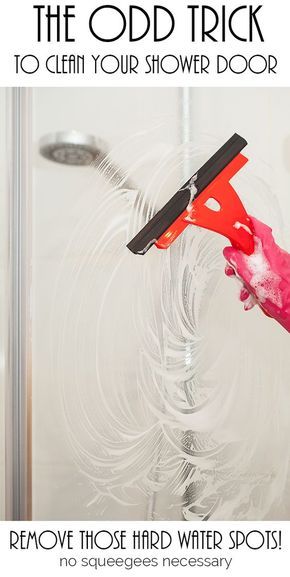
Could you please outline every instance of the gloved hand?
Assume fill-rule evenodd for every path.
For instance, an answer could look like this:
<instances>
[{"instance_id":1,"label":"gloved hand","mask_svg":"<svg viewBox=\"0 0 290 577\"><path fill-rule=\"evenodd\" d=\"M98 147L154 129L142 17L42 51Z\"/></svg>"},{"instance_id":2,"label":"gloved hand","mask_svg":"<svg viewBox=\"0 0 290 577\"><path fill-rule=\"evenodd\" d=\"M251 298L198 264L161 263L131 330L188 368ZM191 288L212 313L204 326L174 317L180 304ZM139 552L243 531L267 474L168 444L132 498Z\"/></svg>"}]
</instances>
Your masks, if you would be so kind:
<instances>
[{"instance_id":1,"label":"gloved hand","mask_svg":"<svg viewBox=\"0 0 290 577\"><path fill-rule=\"evenodd\" d=\"M226 276L238 278L241 282L240 299L244 304L244 309L249 310L258 304L265 314L273 318L277 321L290 333L290 255L279 247L275 242L272 233L272 229L253 217L251 217L254 230L254 237L255 249L253 254L249 256L237 249L232 247L226 247L223 252L224 256L228 263L225 269Z\"/></svg>"}]
</instances>

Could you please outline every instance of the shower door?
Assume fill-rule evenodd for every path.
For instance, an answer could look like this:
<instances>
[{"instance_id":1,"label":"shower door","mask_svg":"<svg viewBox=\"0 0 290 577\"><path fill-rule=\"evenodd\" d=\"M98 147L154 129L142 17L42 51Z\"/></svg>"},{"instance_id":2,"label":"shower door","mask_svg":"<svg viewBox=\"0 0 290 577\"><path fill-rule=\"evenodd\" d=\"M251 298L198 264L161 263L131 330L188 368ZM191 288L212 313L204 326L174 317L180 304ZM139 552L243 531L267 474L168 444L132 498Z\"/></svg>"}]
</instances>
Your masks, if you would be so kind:
<instances>
[{"instance_id":1,"label":"shower door","mask_svg":"<svg viewBox=\"0 0 290 577\"><path fill-rule=\"evenodd\" d=\"M224 275L223 238L191 225L169 251L150 250L146 256L135 256L126 249L126 244L166 201L235 131L249 140L249 164L235 179L235 185L249 212L272 226L278 241L290 250L286 216L289 212L287 145L290 127L285 120L289 91L261 89L155 89L38 88L28 93L7 94L14 127L11 159L6 159L4 135L1 178L1 263L0 298L3 312L6 306L5 279L6 256L12 255L6 277L12 285L14 298L10 303L15 322L11 325L4 313L1 317L0 334L3 363L0 367L1 488L0 505L4 517L4 359L8 342L6 413L6 477L6 518L101 520L167 520L289 518L288 478L289 448L289 365L285 333L257 310L244 315L233 286ZM5 170L11 161L16 172L12 188L6 189ZM1 92L1 115L4 123L4 92ZM12 196L7 217L7 189ZM5 231L5 222L10 222L10 236Z\"/></svg>"},{"instance_id":2,"label":"shower door","mask_svg":"<svg viewBox=\"0 0 290 577\"><path fill-rule=\"evenodd\" d=\"M143 290L138 284L137 263L125 247L131 213L135 211L140 224L156 206L156 199L167 189L161 181L165 176L166 159L173 158L173 167L169 167L169 172L175 180L183 177L183 166L180 152L177 166L174 156L184 137L181 124L182 101L178 90L36 89L34 93L34 176L33 204L34 218L33 267L33 404L33 517L39 519L143 519L161 516L180 518L181 495L174 495L169 503L171 489L164 483L164 492L157 497L157 488L161 482L158 461L162 457L163 443L157 416L153 415L139 397L136 369L142 344L142 335L135 329L133 315L134 297ZM95 148L90 159L88 146L85 156L82 142L90 142L88 135L95 136ZM147 207L143 196L151 189L151 207ZM40 150L47 142L50 147L43 158ZM156 175L156 165L161 173Z\"/></svg>"}]
</instances>

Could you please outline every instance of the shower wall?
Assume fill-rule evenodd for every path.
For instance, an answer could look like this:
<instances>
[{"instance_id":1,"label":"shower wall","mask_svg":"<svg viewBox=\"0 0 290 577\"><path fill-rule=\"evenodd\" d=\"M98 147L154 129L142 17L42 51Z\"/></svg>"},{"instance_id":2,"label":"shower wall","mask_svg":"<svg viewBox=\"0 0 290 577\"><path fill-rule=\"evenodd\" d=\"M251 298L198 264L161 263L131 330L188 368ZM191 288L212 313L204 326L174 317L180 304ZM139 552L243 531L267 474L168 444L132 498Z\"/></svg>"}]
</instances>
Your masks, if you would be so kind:
<instances>
[{"instance_id":1,"label":"shower wall","mask_svg":"<svg viewBox=\"0 0 290 577\"><path fill-rule=\"evenodd\" d=\"M98 500L90 474L78 459L77 438L79 429L88 427L85 418L80 422L78 410L83 408L85 384L93 379L91 366L94 351L91 347L96 330L94 312L87 319L81 314L87 282L91 283L96 310L103 297L101 287L119 265L119 257L114 255L114 247L103 239L99 261L95 256L99 248L99 229L95 228L93 218L98 219L98 208L111 193L112 187L97 169L57 165L43 159L38 152L38 139L50 132L75 129L92 134L106 141L114 161L130 172L130 177L142 189L151 188L154 197L154 183L150 179L163 158L170 173L170 156L179 145L182 133L181 91L177 89L42 89L34 89L34 119L33 256L32 274L33 306L32 316L33 360L33 515L35 519L143 519L148 517L148 509L155 507L155 518L179 518L178 503L172 508L175 497L169 489L149 502L146 495L133 495L131 508L124 505L121 498L111 498L103 487L103 498ZM241 178L239 189L250 211L276 228L278 239L290 248L289 223L290 196L288 190L290 163L289 133L290 125L287 121L287 104L290 94L289 90L245 89L191 89L192 117L185 120L191 124L194 145L211 143L217 147L236 131L249 141L250 174L259 174L266 184L264 188L270 188L274 204L253 202L249 185L253 181ZM136 388L134 378L134 365L139 344L132 336L133 328L129 319L124 342L114 349L114 367L108 365L108 359L104 355L103 367L94 367L98 371L111 376L104 380L105 397L113 404L120 373L126 381L134 415ZM130 306L130 295L126 296L126 287L136 261L131 260L120 274L120 305L125 312ZM112 214L112 228L119 218L125 222L132 208L132 193L117 201L118 213ZM84 363L80 366L66 345L70 327L81 335L77 346ZM118 310L112 305L103 328L104 341L110 343L110 331L114 333ZM66 414L71 384L72 397L76 394L71 380L76 378L78 388L75 413ZM224 281L221 297L230 304L233 300L232 288ZM223 324L222 313L215 310L211 319L218 326ZM110 419L102 424L104 439L113 425ZM91 398L91 407L99 403L97 390ZM60 365L65 391L61 390L58 369ZM239 303L234 300L232 308L240 314ZM66 310L66 299L74 304ZM95 257L87 261L87 251ZM119 249L117 237L115 248L117 255ZM56 318L64 319L63 324L56 322ZM258 325L252 320L255 334ZM74 326L74 314L79 319ZM216 246L224 246L219 239ZM267 320L261 319L265 328Z\"/></svg>"}]
</instances>

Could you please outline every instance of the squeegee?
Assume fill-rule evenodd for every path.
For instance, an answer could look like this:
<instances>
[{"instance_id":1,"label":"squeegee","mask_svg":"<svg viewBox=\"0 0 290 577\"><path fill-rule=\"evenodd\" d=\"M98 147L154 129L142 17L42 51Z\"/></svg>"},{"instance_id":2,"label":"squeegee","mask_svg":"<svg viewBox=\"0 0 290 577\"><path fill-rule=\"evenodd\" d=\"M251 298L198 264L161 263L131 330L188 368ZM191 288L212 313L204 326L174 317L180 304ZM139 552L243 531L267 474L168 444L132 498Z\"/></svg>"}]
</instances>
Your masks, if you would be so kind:
<instances>
[{"instance_id":1,"label":"squeegee","mask_svg":"<svg viewBox=\"0 0 290 577\"><path fill-rule=\"evenodd\" d=\"M238 195L230 183L235 174L245 165L248 160L241 152L247 144L246 140L235 133L171 198L127 245L130 251L136 254L144 255L153 245L160 249L167 249L189 225L195 225L218 233L228 238L232 245L248 255L253 254L254 248L253 230L251 219L247 213Z\"/></svg>"}]
</instances>

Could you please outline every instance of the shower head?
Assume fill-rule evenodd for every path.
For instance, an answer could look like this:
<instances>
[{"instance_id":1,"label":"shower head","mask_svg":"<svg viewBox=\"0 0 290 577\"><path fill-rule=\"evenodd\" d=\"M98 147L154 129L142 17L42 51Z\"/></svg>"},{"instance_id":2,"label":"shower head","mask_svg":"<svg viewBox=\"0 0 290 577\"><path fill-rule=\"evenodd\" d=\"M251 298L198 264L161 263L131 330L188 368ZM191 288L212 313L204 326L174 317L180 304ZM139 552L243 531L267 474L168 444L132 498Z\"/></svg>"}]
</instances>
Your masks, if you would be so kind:
<instances>
[{"instance_id":1,"label":"shower head","mask_svg":"<svg viewBox=\"0 0 290 577\"><path fill-rule=\"evenodd\" d=\"M109 158L107 144L102 139L98 139L94 136L85 134L74 130L64 132L58 132L45 135L40 139L39 146L39 151L42 156L48 160L68 166L92 166L99 170L108 183L123 189L122 194L131 205L133 199L138 194L139 188L124 171ZM144 210L148 210L146 201L144 204ZM128 192L134 192L133 198Z\"/></svg>"},{"instance_id":2,"label":"shower head","mask_svg":"<svg viewBox=\"0 0 290 577\"><path fill-rule=\"evenodd\" d=\"M106 143L99 139L97 140L94 136L81 133L77 131L72 130L65 132L58 132L46 135L41 138L39 145L40 154L47 159L62 164L72 166L87 166L97 161L99 163L105 158L107 151Z\"/></svg>"}]
</instances>

